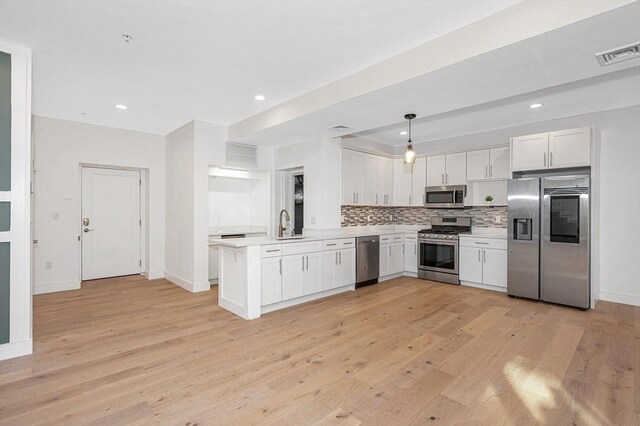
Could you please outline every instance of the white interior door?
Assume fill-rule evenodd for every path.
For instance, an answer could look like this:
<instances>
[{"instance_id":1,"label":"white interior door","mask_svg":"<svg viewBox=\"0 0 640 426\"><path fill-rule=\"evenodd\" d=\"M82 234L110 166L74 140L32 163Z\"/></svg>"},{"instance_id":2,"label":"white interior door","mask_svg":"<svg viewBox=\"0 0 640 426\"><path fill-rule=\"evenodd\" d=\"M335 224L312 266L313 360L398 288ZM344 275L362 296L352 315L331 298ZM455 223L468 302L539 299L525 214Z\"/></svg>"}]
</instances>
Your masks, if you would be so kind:
<instances>
[{"instance_id":1,"label":"white interior door","mask_svg":"<svg viewBox=\"0 0 640 426\"><path fill-rule=\"evenodd\" d=\"M140 204L140 171L92 168L82 168L82 279L86 280L126 275L141 273L141 227Z\"/></svg>"}]
</instances>

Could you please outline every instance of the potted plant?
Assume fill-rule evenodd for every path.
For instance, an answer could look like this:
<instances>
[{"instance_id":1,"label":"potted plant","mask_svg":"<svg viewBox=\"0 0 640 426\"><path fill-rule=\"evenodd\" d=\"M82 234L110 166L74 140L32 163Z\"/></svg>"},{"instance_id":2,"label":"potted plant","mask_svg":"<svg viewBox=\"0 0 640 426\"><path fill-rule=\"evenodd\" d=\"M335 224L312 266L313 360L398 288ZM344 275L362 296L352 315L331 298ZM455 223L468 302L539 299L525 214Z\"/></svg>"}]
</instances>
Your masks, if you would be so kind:
<instances>
[{"instance_id":1,"label":"potted plant","mask_svg":"<svg viewBox=\"0 0 640 426\"><path fill-rule=\"evenodd\" d=\"M494 199L493 196L489 195L488 194L485 198L485 203L486 201L487 206L491 206L493 199Z\"/></svg>"}]
</instances>

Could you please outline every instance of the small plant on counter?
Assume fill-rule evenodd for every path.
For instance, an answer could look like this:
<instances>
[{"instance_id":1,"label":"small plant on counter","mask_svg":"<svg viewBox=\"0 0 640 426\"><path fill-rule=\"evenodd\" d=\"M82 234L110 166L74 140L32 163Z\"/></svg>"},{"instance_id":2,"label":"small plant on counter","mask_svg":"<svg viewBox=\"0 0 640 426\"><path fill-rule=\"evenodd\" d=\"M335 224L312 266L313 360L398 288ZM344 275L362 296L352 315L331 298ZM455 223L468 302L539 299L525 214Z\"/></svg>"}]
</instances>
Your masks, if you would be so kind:
<instances>
[{"instance_id":1,"label":"small plant on counter","mask_svg":"<svg viewBox=\"0 0 640 426\"><path fill-rule=\"evenodd\" d=\"M490 206L493 200L494 200L493 196L489 195L488 194L485 198L485 201L488 206Z\"/></svg>"}]
</instances>

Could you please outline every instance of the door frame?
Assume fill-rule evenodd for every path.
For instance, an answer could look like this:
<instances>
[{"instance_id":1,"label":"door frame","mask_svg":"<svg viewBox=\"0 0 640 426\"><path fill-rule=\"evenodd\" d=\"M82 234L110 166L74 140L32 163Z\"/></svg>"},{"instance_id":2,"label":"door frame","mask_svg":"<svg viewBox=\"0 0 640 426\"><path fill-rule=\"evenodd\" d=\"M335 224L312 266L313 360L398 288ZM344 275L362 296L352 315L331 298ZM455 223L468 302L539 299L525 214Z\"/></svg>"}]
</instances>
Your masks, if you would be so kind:
<instances>
[{"instance_id":1,"label":"door frame","mask_svg":"<svg viewBox=\"0 0 640 426\"><path fill-rule=\"evenodd\" d=\"M148 258L148 229L149 225L148 214L148 169L144 168L88 163L80 163L78 166L78 191L79 195L77 204L78 212L77 228L78 230L78 248L77 252L78 260L78 282L83 283L82 274L83 265L82 252L82 188L82 169L88 168L106 169L128 171L135 171L140 173L141 184L140 187L140 218L142 221L140 236L140 248L141 270L140 274L148 278L149 271Z\"/></svg>"}]
</instances>

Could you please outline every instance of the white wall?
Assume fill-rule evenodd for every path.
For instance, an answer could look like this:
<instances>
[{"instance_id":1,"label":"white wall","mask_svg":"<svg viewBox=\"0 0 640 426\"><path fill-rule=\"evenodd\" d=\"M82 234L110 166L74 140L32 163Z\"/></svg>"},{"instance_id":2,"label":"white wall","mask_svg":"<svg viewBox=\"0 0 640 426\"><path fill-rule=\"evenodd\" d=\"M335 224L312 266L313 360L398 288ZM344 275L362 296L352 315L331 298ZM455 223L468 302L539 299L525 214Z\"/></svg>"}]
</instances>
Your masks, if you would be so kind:
<instances>
[{"instance_id":1,"label":"white wall","mask_svg":"<svg viewBox=\"0 0 640 426\"><path fill-rule=\"evenodd\" d=\"M270 192L269 177L264 173L260 173L267 176L259 176L255 179L217 176L209 176L209 228L245 226L260 226L265 227L269 226Z\"/></svg>"},{"instance_id":2,"label":"white wall","mask_svg":"<svg viewBox=\"0 0 640 426\"><path fill-rule=\"evenodd\" d=\"M338 138L333 139L318 139L274 149L274 170L281 170L304 167L304 224L305 232L309 230L332 229L340 228L340 216L341 194L342 156Z\"/></svg>"},{"instance_id":3,"label":"white wall","mask_svg":"<svg viewBox=\"0 0 640 426\"><path fill-rule=\"evenodd\" d=\"M39 242L34 247L33 285L35 294L80 288L81 274L79 233L80 229L80 164L142 169L147 175L147 231L145 271L152 278L161 278L164 267L164 233L165 211L164 205L165 179L165 140L164 136L50 118L33 116L33 131L35 170L34 203L34 238ZM44 268L47 262L52 262L52 269ZM54 213L58 214L60 220L53 220Z\"/></svg>"},{"instance_id":4,"label":"white wall","mask_svg":"<svg viewBox=\"0 0 640 426\"><path fill-rule=\"evenodd\" d=\"M599 157L593 162L592 175L598 177L594 184L599 185L600 196L598 205L592 205L592 215L599 215L599 235L592 236L592 243L596 244L592 261L595 277L600 286L599 299L623 303L640 305L640 226L638 226L640 214L640 106L636 106L558 119L424 143L413 144L420 155L451 151L473 149L488 146L508 144L510 137L593 125L600 134ZM398 147L396 153L400 154L405 147Z\"/></svg>"}]
</instances>

